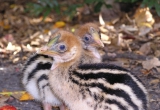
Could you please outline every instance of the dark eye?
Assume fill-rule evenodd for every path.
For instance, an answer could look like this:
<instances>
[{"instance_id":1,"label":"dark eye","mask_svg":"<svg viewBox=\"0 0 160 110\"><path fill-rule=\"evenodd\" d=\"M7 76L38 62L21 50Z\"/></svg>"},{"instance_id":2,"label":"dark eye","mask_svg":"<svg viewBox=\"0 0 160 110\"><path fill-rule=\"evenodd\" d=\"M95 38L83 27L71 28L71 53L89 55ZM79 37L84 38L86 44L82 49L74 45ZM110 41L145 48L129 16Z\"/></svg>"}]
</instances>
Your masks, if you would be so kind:
<instances>
[{"instance_id":1,"label":"dark eye","mask_svg":"<svg viewBox=\"0 0 160 110\"><path fill-rule=\"evenodd\" d=\"M83 38L83 41L86 43L90 43L92 40L92 36L89 34L85 34Z\"/></svg>"},{"instance_id":2,"label":"dark eye","mask_svg":"<svg viewBox=\"0 0 160 110\"><path fill-rule=\"evenodd\" d=\"M65 50L65 45L60 45L59 48L61 50Z\"/></svg>"},{"instance_id":3,"label":"dark eye","mask_svg":"<svg viewBox=\"0 0 160 110\"><path fill-rule=\"evenodd\" d=\"M66 50L66 45L64 44L60 44L58 47L58 51L61 52L65 52Z\"/></svg>"},{"instance_id":4,"label":"dark eye","mask_svg":"<svg viewBox=\"0 0 160 110\"><path fill-rule=\"evenodd\" d=\"M90 39L87 35L86 37L85 35L84 40L88 42Z\"/></svg>"}]
</instances>

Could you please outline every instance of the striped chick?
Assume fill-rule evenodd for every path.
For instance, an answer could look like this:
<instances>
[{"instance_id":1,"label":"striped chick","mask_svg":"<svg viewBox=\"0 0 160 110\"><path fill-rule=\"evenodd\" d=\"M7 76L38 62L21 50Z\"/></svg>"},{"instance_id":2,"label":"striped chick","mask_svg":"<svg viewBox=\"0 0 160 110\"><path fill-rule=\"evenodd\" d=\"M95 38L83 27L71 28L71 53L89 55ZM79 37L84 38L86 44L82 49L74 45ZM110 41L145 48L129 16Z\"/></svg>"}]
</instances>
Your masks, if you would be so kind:
<instances>
[{"instance_id":1,"label":"striped chick","mask_svg":"<svg viewBox=\"0 0 160 110\"><path fill-rule=\"evenodd\" d=\"M61 34L57 42L52 43L51 46L49 46L40 50L39 53L40 54L48 55L54 58L54 62L52 63L52 67L49 76L49 83L51 88L59 99L63 101L67 106L71 110L147 110L148 101L148 97L146 89L139 79L135 76L129 71L121 67L113 65L109 65L105 63L83 64L79 65L82 61L84 52L83 45L80 46L79 41L72 36L68 36ZM91 27L91 32L95 32L92 29Z\"/></svg>"},{"instance_id":2,"label":"striped chick","mask_svg":"<svg viewBox=\"0 0 160 110\"><path fill-rule=\"evenodd\" d=\"M51 67L51 63L54 61L53 58L45 55L39 54L34 54L27 62L23 70L23 78L22 82L26 90L37 100L43 103L43 106L44 110L51 110L52 106L59 106L61 110L65 109L64 108L64 107L60 100L55 96L53 91L50 88L48 81L48 75ZM100 34L98 33L99 31L97 26L91 23L88 23L83 26L83 24L76 33L80 38L82 42L84 47L82 48L85 50L83 55L83 59L80 63L82 64L87 63L91 63L100 62L101 60L101 58L97 50L99 47L103 47L103 45L100 40ZM95 50L91 53L89 49L93 50ZM86 31L83 30L84 27ZM87 34L87 35L85 34L86 32ZM84 31L81 31L82 30ZM91 32L92 31L94 32ZM88 35L90 36L87 36Z\"/></svg>"}]
</instances>

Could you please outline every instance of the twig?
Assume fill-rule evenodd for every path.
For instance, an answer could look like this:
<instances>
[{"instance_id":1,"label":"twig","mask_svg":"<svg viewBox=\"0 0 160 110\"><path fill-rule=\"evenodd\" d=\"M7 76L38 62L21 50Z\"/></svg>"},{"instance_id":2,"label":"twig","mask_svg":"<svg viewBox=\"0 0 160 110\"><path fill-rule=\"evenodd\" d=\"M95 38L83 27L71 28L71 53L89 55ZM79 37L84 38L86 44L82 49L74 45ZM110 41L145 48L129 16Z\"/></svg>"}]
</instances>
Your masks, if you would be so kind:
<instances>
[{"instance_id":1,"label":"twig","mask_svg":"<svg viewBox=\"0 0 160 110\"><path fill-rule=\"evenodd\" d=\"M109 56L106 54L104 55L102 59L103 61L110 60L115 60L117 58L123 58L135 60L146 60L146 56L138 55L131 52L128 52L124 53L116 53L116 55L114 56Z\"/></svg>"}]
</instances>

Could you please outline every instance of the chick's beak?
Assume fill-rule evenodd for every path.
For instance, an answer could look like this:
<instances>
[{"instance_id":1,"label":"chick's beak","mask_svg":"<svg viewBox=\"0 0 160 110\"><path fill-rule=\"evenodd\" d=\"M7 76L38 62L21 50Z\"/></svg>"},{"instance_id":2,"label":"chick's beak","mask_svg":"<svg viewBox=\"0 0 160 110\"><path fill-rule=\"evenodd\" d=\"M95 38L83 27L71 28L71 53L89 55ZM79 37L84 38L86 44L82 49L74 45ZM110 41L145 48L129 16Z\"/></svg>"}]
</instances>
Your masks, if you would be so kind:
<instances>
[{"instance_id":1,"label":"chick's beak","mask_svg":"<svg viewBox=\"0 0 160 110\"><path fill-rule=\"evenodd\" d=\"M43 47L42 47L36 52L39 54L48 55L49 56L53 56L58 54L56 51L48 49L50 48L46 46Z\"/></svg>"},{"instance_id":2,"label":"chick's beak","mask_svg":"<svg viewBox=\"0 0 160 110\"><path fill-rule=\"evenodd\" d=\"M92 33L93 38L96 43L101 47L104 47L104 45L100 38L99 34L97 33L99 32L94 32L96 33Z\"/></svg>"}]
</instances>

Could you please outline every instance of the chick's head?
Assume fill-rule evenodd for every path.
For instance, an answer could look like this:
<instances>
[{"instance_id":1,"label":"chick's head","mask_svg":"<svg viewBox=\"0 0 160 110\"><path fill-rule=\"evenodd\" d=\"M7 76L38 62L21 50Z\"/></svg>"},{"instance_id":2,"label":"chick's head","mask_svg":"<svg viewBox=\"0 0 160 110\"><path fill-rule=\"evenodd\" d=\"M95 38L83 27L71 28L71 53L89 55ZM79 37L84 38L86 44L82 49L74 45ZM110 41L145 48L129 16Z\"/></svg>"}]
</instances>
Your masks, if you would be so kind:
<instances>
[{"instance_id":1,"label":"chick's head","mask_svg":"<svg viewBox=\"0 0 160 110\"><path fill-rule=\"evenodd\" d=\"M76 36L69 32L60 30L61 31L56 32L53 36L52 34L52 39L49 41L47 45L39 49L38 54L42 54L47 55L53 57L54 61L55 62L60 63L64 63L71 62L77 59L78 60L80 58L81 52L82 49L80 40Z\"/></svg>"},{"instance_id":2,"label":"chick's head","mask_svg":"<svg viewBox=\"0 0 160 110\"><path fill-rule=\"evenodd\" d=\"M98 50L100 48L104 47L104 45L101 40L100 38L101 36L100 30L99 30L98 26L92 23L87 23L79 27L75 33L82 41L82 45L84 50L84 53L90 55L88 56L93 56L97 58L101 58L100 57Z\"/></svg>"}]
</instances>

